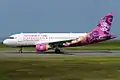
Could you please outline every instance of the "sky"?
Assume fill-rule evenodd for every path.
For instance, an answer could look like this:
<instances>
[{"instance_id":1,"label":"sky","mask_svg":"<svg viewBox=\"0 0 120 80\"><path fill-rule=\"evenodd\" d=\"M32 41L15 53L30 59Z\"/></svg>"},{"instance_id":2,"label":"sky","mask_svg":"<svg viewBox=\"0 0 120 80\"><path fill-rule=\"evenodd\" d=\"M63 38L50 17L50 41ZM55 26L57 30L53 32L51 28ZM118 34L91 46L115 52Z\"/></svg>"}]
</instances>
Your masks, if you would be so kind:
<instances>
[{"instance_id":1,"label":"sky","mask_svg":"<svg viewBox=\"0 0 120 80\"><path fill-rule=\"evenodd\" d=\"M0 0L0 37L5 37L10 35L13 34L24 32L78 32L82 33L83 32L88 32L90 31L99 23L100 19L110 12L113 12L114 16L113 25L112 23L111 33L116 34L120 40L119 34L120 36L120 0Z\"/></svg>"}]
</instances>

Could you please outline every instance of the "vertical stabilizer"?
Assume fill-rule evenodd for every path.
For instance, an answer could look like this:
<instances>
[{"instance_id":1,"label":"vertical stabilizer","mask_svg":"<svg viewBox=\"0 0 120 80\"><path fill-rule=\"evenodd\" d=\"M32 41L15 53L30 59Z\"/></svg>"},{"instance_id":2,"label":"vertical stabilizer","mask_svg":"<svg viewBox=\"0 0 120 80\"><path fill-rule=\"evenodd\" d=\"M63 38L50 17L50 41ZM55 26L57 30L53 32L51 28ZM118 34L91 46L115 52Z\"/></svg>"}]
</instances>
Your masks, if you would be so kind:
<instances>
[{"instance_id":1,"label":"vertical stabilizer","mask_svg":"<svg viewBox=\"0 0 120 80\"><path fill-rule=\"evenodd\" d=\"M110 13L106 15L100 22L96 27L96 28L92 30L92 34L94 32L99 34L101 36L105 36L109 34L111 27L111 26L113 19L113 15L114 14Z\"/></svg>"}]
</instances>

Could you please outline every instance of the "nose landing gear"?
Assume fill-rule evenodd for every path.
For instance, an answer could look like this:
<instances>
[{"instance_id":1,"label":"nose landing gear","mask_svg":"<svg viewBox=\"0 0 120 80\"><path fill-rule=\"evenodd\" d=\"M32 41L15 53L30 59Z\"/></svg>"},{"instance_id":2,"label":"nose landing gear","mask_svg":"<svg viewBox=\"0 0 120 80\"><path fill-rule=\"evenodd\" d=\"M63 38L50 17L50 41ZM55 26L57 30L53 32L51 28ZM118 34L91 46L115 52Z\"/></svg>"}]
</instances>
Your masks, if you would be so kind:
<instances>
[{"instance_id":1,"label":"nose landing gear","mask_svg":"<svg viewBox=\"0 0 120 80\"><path fill-rule=\"evenodd\" d=\"M19 52L19 53L23 53L23 51L22 47L20 47Z\"/></svg>"}]
</instances>

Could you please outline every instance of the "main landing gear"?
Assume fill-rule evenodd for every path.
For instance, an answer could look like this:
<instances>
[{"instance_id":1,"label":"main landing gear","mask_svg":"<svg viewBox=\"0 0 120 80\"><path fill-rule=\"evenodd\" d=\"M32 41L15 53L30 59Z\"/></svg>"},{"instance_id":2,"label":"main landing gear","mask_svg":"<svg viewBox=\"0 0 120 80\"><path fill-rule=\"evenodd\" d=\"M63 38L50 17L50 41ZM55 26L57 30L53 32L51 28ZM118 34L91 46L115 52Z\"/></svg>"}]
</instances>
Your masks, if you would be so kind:
<instances>
[{"instance_id":1,"label":"main landing gear","mask_svg":"<svg viewBox=\"0 0 120 80\"><path fill-rule=\"evenodd\" d=\"M55 53L59 53L58 54L62 53L63 54L67 54L64 50L57 47L56 49L55 47Z\"/></svg>"},{"instance_id":2,"label":"main landing gear","mask_svg":"<svg viewBox=\"0 0 120 80\"><path fill-rule=\"evenodd\" d=\"M61 50L59 48L55 48L55 53L61 53Z\"/></svg>"}]
</instances>

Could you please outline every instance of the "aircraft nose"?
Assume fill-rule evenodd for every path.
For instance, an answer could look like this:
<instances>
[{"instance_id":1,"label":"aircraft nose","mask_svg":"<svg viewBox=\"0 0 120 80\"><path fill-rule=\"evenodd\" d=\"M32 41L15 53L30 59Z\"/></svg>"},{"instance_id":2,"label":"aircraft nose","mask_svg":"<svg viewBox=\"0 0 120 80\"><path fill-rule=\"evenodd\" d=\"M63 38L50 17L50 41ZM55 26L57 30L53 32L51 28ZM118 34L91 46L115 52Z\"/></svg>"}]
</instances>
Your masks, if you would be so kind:
<instances>
[{"instance_id":1,"label":"aircraft nose","mask_svg":"<svg viewBox=\"0 0 120 80\"><path fill-rule=\"evenodd\" d=\"M3 44L11 46L16 45L17 45L16 40L5 39L3 42Z\"/></svg>"},{"instance_id":2,"label":"aircraft nose","mask_svg":"<svg viewBox=\"0 0 120 80\"><path fill-rule=\"evenodd\" d=\"M6 44L8 44L8 42L9 41L5 40L1 43Z\"/></svg>"}]
</instances>

